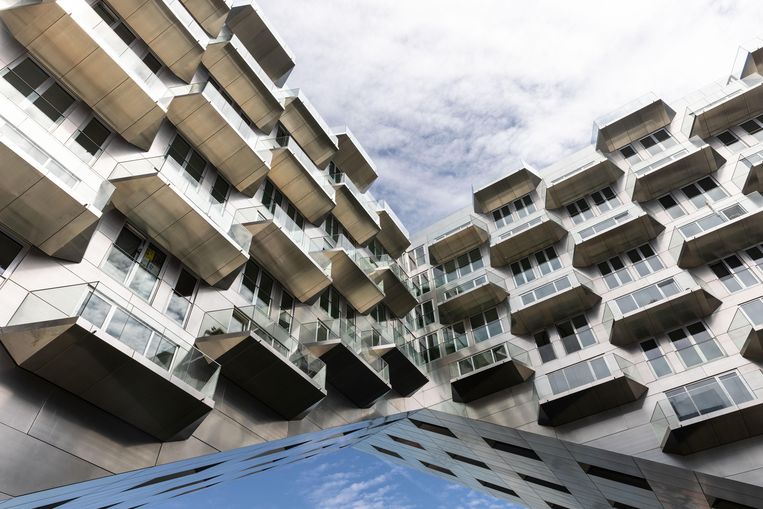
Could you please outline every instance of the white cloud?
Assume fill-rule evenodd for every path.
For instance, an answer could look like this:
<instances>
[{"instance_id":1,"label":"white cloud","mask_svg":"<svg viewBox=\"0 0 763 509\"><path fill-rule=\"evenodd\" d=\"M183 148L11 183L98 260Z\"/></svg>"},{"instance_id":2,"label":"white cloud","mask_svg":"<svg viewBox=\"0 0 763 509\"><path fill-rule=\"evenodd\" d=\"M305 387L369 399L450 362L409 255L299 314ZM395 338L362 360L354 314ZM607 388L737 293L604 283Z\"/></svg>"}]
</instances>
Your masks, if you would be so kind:
<instances>
[{"instance_id":1,"label":"white cloud","mask_svg":"<svg viewBox=\"0 0 763 509\"><path fill-rule=\"evenodd\" d=\"M602 0L567 2L544 0L518 3L495 0L468 3L445 0L390 1L386 0L259 0L265 12L297 56L297 67L288 84L302 87L331 125L347 123L376 162L382 176L372 191L392 204L412 231L470 203L471 184L486 182L524 160L541 167L590 142L592 120L651 90L670 101L730 72L738 45L760 34L763 3L752 0L689 0L670 2L649 0L635 4Z\"/></svg>"}]
</instances>

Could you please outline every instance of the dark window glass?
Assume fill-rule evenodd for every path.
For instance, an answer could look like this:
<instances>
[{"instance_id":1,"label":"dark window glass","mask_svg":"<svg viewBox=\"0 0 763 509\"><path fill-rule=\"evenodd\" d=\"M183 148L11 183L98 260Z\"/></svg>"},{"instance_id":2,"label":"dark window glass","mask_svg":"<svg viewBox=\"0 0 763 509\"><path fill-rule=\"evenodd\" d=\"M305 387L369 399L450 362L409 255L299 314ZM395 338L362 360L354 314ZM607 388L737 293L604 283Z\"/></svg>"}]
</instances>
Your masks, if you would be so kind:
<instances>
[{"instance_id":1,"label":"dark window glass","mask_svg":"<svg viewBox=\"0 0 763 509\"><path fill-rule=\"evenodd\" d=\"M27 97L48 79L49 75L38 65L30 59L26 58L4 75L4 78L21 93Z\"/></svg>"},{"instance_id":2,"label":"dark window glass","mask_svg":"<svg viewBox=\"0 0 763 509\"><path fill-rule=\"evenodd\" d=\"M102 148L108 137L112 132L97 119L92 118L88 124L82 129L75 139L76 142L83 147L86 151L92 155L96 155Z\"/></svg>"},{"instance_id":3,"label":"dark window glass","mask_svg":"<svg viewBox=\"0 0 763 509\"><path fill-rule=\"evenodd\" d=\"M213 186L211 193L212 197L219 203L224 203L228 195L229 189L230 191L230 186L226 180L222 176L218 175Z\"/></svg>"},{"instance_id":4,"label":"dark window glass","mask_svg":"<svg viewBox=\"0 0 763 509\"><path fill-rule=\"evenodd\" d=\"M161 70L162 66L161 62L150 52L145 55L143 59L144 64L155 74Z\"/></svg>"},{"instance_id":5,"label":"dark window glass","mask_svg":"<svg viewBox=\"0 0 763 509\"><path fill-rule=\"evenodd\" d=\"M76 100L64 90L58 83L54 83L33 102L35 106L53 121L56 121L63 117L64 113Z\"/></svg>"},{"instance_id":6,"label":"dark window glass","mask_svg":"<svg viewBox=\"0 0 763 509\"><path fill-rule=\"evenodd\" d=\"M0 231L0 274L8 268L18 255L22 249L22 245L6 235Z\"/></svg>"}]
</instances>

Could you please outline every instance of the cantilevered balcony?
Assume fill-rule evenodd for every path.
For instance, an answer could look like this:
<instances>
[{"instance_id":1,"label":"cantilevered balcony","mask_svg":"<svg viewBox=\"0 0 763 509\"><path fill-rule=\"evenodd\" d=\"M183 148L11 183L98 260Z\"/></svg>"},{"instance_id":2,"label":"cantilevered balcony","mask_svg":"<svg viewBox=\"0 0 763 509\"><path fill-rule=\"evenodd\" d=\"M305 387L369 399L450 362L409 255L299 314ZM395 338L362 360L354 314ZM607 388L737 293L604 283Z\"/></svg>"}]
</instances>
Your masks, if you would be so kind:
<instances>
[{"instance_id":1,"label":"cantilevered balcony","mask_svg":"<svg viewBox=\"0 0 763 509\"><path fill-rule=\"evenodd\" d=\"M728 331L730 337L738 347L742 356L747 359L759 362L763 360L763 297L759 297L741 304L735 314Z\"/></svg>"},{"instance_id":2,"label":"cantilevered balcony","mask_svg":"<svg viewBox=\"0 0 763 509\"><path fill-rule=\"evenodd\" d=\"M557 170L547 181L545 207L551 209L560 208L589 194L595 189L600 189L617 181L624 174L622 170L602 154L589 149L569 163L559 166Z\"/></svg>"},{"instance_id":3,"label":"cantilevered balcony","mask_svg":"<svg viewBox=\"0 0 763 509\"><path fill-rule=\"evenodd\" d=\"M399 257L411 244L408 231L397 216L391 207L383 200L376 201L376 209L380 219L381 231L377 234L376 238L393 258Z\"/></svg>"},{"instance_id":4,"label":"cantilevered balcony","mask_svg":"<svg viewBox=\"0 0 763 509\"><path fill-rule=\"evenodd\" d=\"M180 0L181 2L194 18L211 37L217 37L223 27L230 10L233 0Z\"/></svg>"},{"instance_id":5,"label":"cantilevered balcony","mask_svg":"<svg viewBox=\"0 0 763 509\"><path fill-rule=\"evenodd\" d=\"M166 87L93 10L85 0L57 1L32 0L15 4L12 8L0 11L0 17L16 39L57 78L93 109L113 130L138 147L148 150L166 114L169 93Z\"/></svg>"},{"instance_id":6,"label":"cantilevered balcony","mask_svg":"<svg viewBox=\"0 0 763 509\"><path fill-rule=\"evenodd\" d=\"M214 405L212 398L221 366L198 350L187 346L111 291L99 284L81 284L30 292L0 334L0 340L19 366L68 391L162 441L187 439L203 417Z\"/></svg>"},{"instance_id":7,"label":"cantilevered balcony","mask_svg":"<svg viewBox=\"0 0 763 509\"><path fill-rule=\"evenodd\" d=\"M284 111L280 118L280 122L286 129L316 166L323 170L338 150L338 141L336 136L332 134L330 129L320 115L301 90L295 89L293 90L280 90L278 94L284 108Z\"/></svg>"},{"instance_id":8,"label":"cantilevered balcony","mask_svg":"<svg viewBox=\"0 0 763 509\"><path fill-rule=\"evenodd\" d=\"M437 293L438 310L441 323L453 323L457 321L492 308L504 301L508 296L504 278L489 269L481 269L470 274L470 279L465 281L459 280L447 284L438 288Z\"/></svg>"},{"instance_id":9,"label":"cantilevered balcony","mask_svg":"<svg viewBox=\"0 0 763 509\"><path fill-rule=\"evenodd\" d=\"M0 223L42 250L46 254L80 262L93 230L110 198L114 187L103 179L46 130L35 122L9 100L0 94L0 159L2 163L3 184L0 188Z\"/></svg>"},{"instance_id":10,"label":"cantilevered balcony","mask_svg":"<svg viewBox=\"0 0 763 509\"><path fill-rule=\"evenodd\" d=\"M542 376L535 376L535 387L539 402L538 424L548 426L560 426L582 418L597 414L637 400L647 392L647 387L640 381L635 366L616 354L608 354L574 364Z\"/></svg>"},{"instance_id":11,"label":"cantilevered balcony","mask_svg":"<svg viewBox=\"0 0 763 509\"><path fill-rule=\"evenodd\" d=\"M669 125L675 113L663 100L651 93L635 100L612 112L594 121L594 130L593 134L597 150L604 152L612 152L621 148L626 145L639 140L645 136L663 127Z\"/></svg>"},{"instance_id":12,"label":"cantilevered balcony","mask_svg":"<svg viewBox=\"0 0 763 509\"><path fill-rule=\"evenodd\" d=\"M573 266L578 267L585 267L598 263L629 249L637 247L652 240L664 230L664 226L658 222L636 204L632 204L624 208L620 207L604 215L590 220L571 232L574 241Z\"/></svg>"},{"instance_id":13,"label":"cantilevered balcony","mask_svg":"<svg viewBox=\"0 0 763 509\"><path fill-rule=\"evenodd\" d=\"M508 174L473 191L473 195L475 211L486 214L523 196L536 189L541 180L534 170L528 167L523 167L510 171Z\"/></svg>"},{"instance_id":14,"label":"cantilevered balcony","mask_svg":"<svg viewBox=\"0 0 763 509\"><path fill-rule=\"evenodd\" d=\"M361 331L361 345L374 355L381 356L388 364L391 386L400 396L409 397L426 384L429 380L424 367L424 358L420 351L420 345L413 333L403 326L399 328L386 327L378 323L374 323Z\"/></svg>"},{"instance_id":15,"label":"cantilevered balcony","mask_svg":"<svg viewBox=\"0 0 763 509\"><path fill-rule=\"evenodd\" d=\"M385 297L382 302L386 305L395 316L402 318L412 310L418 302L416 296L417 295L415 286L397 261L386 255L381 256L370 256L367 260L372 267L371 277L374 281L379 282L383 285Z\"/></svg>"},{"instance_id":16,"label":"cantilevered balcony","mask_svg":"<svg viewBox=\"0 0 763 509\"><path fill-rule=\"evenodd\" d=\"M225 91L241 108L247 116L260 129L268 133L272 130L283 111L283 107L274 94L275 86L256 60L238 38L234 34L210 42L202 58L204 65L217 82Z\"/></svg>"},{"instance_id":17,"label":"cantilevered balcony","mask_svg":"<svg viewBox=\"0 0 763 509\"><path fill-rule=\"evenodd\" d=\"M732 197L712 204L712 209L704 208L688 222L677 225L670 239L669 250L676 259L679 266L683 268L693 268L715 260L756 243L763 241L763 196L756 191L749 195Z\"/></svg>"},{"instance_id":18,"label":"cantilevered balcony","mask_svg":"<svg viewBox=\"0 0 763 509\"><path fill-rule=\"evenodd\" d=\"M311 239L310 249L312 256L326 265L330 265L332 284L347 300L355 310L362 314L367 313L383 299L385 295L380 283L373 280L370 276L374 269L368 260L367 254L361 252L342 234Z\"/></svg>"},{"instance_id":19,"label":"cantilevered balcony","mask_svg":"<svg viewBox=\"0 0 763 509\"><path fill-rule=\"evenodd\" d=\"M224 203L219 203L171 157L164 156L119 163L109 178L116 189L112 199L113 203L125 216L166 250L174 255L209 284L215 285L247 262L251 240L250 231L234 221L234 211Z\"/></svg>"},{"instance_id":20,"label":"cantilevered balcony","mask_svg":"<svg viewBox=\"0 0 763 509\"><path fill-rule=\"evenodd\" d=\"M496 231L491 235L490 250L490 256L491 266L495 267L504 266L550 246L562 239L567 232L557 214L546 210L539 210L524 218L521 222L511 223Z\"/></svg>"},{"instance_id":21,"label":"cantilevered balcony","mask_svg":"<svg viewBox=\"0 0 763 509\"><path fill-rule=\"evenodd\" d=\"M730 81L727 85L717 84L702 90L704 96L690 104L684 122L683 130L689 136L698 136L702 138L708 138L740 123L763 112L763 77L756 75L751 75L743 79Z\"/></svg>"},{"instance_id":22,"label":"cantilevered balcony","mask_svg":"<svg viewBox=\"0 0 763 509\"><path fill-rule=\"evenodd\" d=\"M565 319L582 313L590 309L601 301L601 297L595 293L594 285L590 279L575 269L571 269L562 275L552 274L541 283L530 286L512 295L509 302L511 311L511 333L519 335L526 335Z\"/></svg>"},{"instance_id":23,"label":"cantilevered balcony","mask_svg":"<svg viewBox=\"0 0 763 509\"><path fill-rule=\"evenodd\" d=\"M378 176L376 167L373 161L363 148L347 126L332 129L333 134L337 137L339 149L332 160L339 169L348 176L360 191L365 192Z\"/></svg>"},{"instance_id":24,"label":"cantilevered balcony","mask_svg":"<svg viewBox=\"0 0 763 509\"><path fill-rule=\"evenodd\" d=\"M208 82L173 88L175 95L168 111L168 116L180 133L192 143L206 159L216 167L236 189L251 196L268 172L271 155L266 147L257 145L258 136L247 122L220 93L212 82Z\"/></svg>"},{"instance_id":25,"label":"cantilevered balcony","mask_svg":"<svg viewBox=\"0 0 763 509\"><path fill-rule=\"evenodd\" d=\"M459 217L440 224L436 231L428 238L429 254L433 264L443 263L478 247L486 242L490 236L487 223L474 215L467 218Z\"/></svg>"},{"instance_id":26,"label":"cantilevered balcony","mask_svg":"<svg viewBox=\"0 0 763 509\"><path fill-rule=\"evenodd\" d=\"M688 273L682 272L665 279L645 285L634 291L606 303L603 320L604 324L610 328L610 342L617 346L626 346L646 338L660 335L674 328L700 319L709 315L720 306L721 301L709 293Z\"/></svg>"},{"instance_id":27,"label":"cantilevered balcony","mask_svg":"<svg viewBox=\"0 0 763 509\"><path fill-rule=\"evenodd\" d=\"M289 291L299 302L306 302L320 293L331 284L330 267L326 264L321 265L309 254L310 246L310 239L300 227L279 207L275 207L273 212L262 206L237 210L236 222L246 227L252 234L250 253L252 257Z\"/></svg>"},{"instance_id":28,"label":"cantilevered balcony","mask_svg":"<svg viewBox=\"0 0 763 509\"><path fill-rule=\"evenodd\" d=\"M295 65L294 55L272 28L269 22L255 3L251 2L239 2L231 11L226 23L231 30L243 43L273 81L281 86Z\"/></svg>"},{"instance_id":29,"label":"cantilevered balcony","mask_svg":"<svg viewBox=\"0 0 763 509\"><path fill-rule=\"evenodd\" d=\"M763 400L757 399L739 374L732 371L665 392L669 399L659 401L652 414L651 423L663 452L682 455L687 455L740 441L749 438L759 436L763 433Z\"/></svg>"},{"instance_id":30,"label":"cantilevered balcony","mask_svg":"<svg viewBox=\"0 0 763 509\"><path fill-rule=\"evenodd\" d=\"M326 396L325 383L326 372L324 363L309 352L260 309L254 306L242 308L230 308L206 313L201 325L196 345L200 350L220 364L223 376L231 380L287 420L299 419Z\"/></svg>"},{"instance_id":31,"label":"cantilevered balcony","mask_svg":"<svg viewBox=\"0 0 763 509\"><path fill-rule=\"evenodd\" d=\"M346 329L340 320L333 320L326 322L319 321L300 324L300 342L325 362L328 368L327 381L360 408L368 408L391 389L388 367L384 359L376 357L363 348L361 341L354 329Z\"/></svg>"},{"instance_id":32,"label":"cantilevered balcony","mask_svg":"<svg viewBox=\"0 0 763 509\"><path fill-rule=\"evenodd\" d=\"M689 141L675 145L651 158L632 166L627 179L626 188L632 195L633 201L642 202L648 201L658 198L670 190L678 188L716 171L723 160L711 147L696 136Z\"/></svg>"},{"instance_id":33,"label":"cantilevered balcony","mask_svg":"<svg viewBox=\"0 0 763 509\"><path fill-rule=\"evenodd\" d=\"M759 38L751 43L746 44L739 47L732 71L732 75L737 78L744 78L752 74L763 74L763 47Z\"/></svg>"},{"instance_id":34,"label":"cantilevered balcony","mask_svg":"<svg viewBox=\"0 0 763 509\"><path fill-rule=\"evenodd\" d=\"M170 0L110 0L108 3L151 50L172 72L186 82L190 82L197 70L208 42L209 38L202 28L179 2Z\"/></svg>"},{"instance_id":35,"label":"cantilevered balcony","mask_svg":"<svg viewBox=\"0 0 763 509\"><path fill-rule=\"evenodd\" d=\"M451 388L454 401L467 403L522 383L528 380L533 375L534 370L530 368L529 356L526 351L510 343L506 342L477 353L451 364Z\"/></svg>"},{"instance_id":36,"label":"cantilevered balcony","mask_svg":"<svg viewBox=\"0 0 763 509\"><path fill-rule=\"evenodd\" d=\"M734 174L733 179L746 195L754 192L763 193L763 150L758 146L754 147L741 153Z\"/></svg>"},{"instance_id":37,"label":"cantilevered balcony","mask_svg":"<svg viewBox=\"0 0 763 509\"><path fill-rule=\"evenodd\" d=\"M280 190L308 221L317 224L330 211L336 207L336 192L325 174L318 169L294 138L289 136L283 136L275 138L262 140L261 144L271 150L272 154L271 170L268 177L273 183Z\"/></svg>"},{"instance_id":38,"label":"cantilevered balcony","mask_svg":"<svg viewBox=\"0 0 763 509\"><path fill-rule=\"evenodd\" d=\"M346 173L339 172L327 175L332 182L336 193L336 205L332 213L342 225L345 231L359 244L363 245L370 241L381 230L380 219L376 211L376 203L372 196L360 191Z\"/></svg>"}]
</instances>

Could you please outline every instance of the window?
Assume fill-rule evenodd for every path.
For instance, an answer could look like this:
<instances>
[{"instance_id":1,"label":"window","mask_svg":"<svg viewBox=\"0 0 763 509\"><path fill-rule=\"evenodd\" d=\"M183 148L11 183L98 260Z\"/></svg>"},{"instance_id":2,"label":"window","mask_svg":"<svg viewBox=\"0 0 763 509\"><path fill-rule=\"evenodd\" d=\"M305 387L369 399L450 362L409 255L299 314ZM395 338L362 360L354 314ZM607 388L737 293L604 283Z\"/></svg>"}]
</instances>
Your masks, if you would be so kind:
<instances>
[{"instance_id":1,"label":"window","mask_svg":"<svg viewBox=\"0 0 763 509\"><path fill-rule=\"evenodd\" d=\"M421 350L427 362L431 362L440 358L441 354L439 346L437 333L431 333L419 339L419 343L421 347Z\"/></svg>"},{"instance_id":2,"label":"window","mask_svg":"<svg viewBox=\"0 0 763 509\"><path fill-rule=\"evenodd\" d=\"M641 347L647 359L647 361L656 377L660 377L672 374L672 370L667 360L664 356L657 343L654 339L650 339L641 343Z\"/></svg>"},{"instance_id":3,"label":"window","mask_svg":"<svg viewBox=\"0 0 763 509\"><path fill-rule=\"evenodd\" d=\"M533 281L536 277L530 258L528 257L513 263L510 266L513 276L515 284L518 287L529 282Z\"/></svg>"},{"instance_id":4,"label":"window","mask_svg":"<svg viewBox=\"0 0 763 509\"><path fill-rule=\"evenodd\" d=\"M517 493L510 489L506 487L489 482L484 480L476 479L482 486L514 497L519 497Z\"/></svg>"},{"instance_id":5,"label":"window","mask_svg":"<svg viewBox=\"0 0 763 509\"><path fill-rule=\"evenodd\" d=\"M755 264L763 271L763 244L758 246L754 246L745 250L745 252Z\"/></svg>"},{"instance_id":6,"label":"window","mask_svg":"<svg viewBox=\"0 0 763 509\"><path fill-rule=\"evenodd\" d=\"M196 277L184 268L182 268L174 287L166 312L169 317L178 324L183 326L190 310L199 281Z\"/></svg>"},{"instance_id":7,"label":"window","mask_svg":"<svg viewBox=\"0 0 763 509\"><path fill-rule=\"evenodd\" d=\"M287 331L290 331L294 320L294 307L295 301L294 297L284 290L282 290L279 308L279 316L278 323L280 327Z\"/></svg>"},{"instance_id":8,"label":"window","mask_svg":"<svg viewBox=\"0 0 763 509\"><path fill-rule=\"evenodd\" d=\"M634 148L633 149L630 145L623 147L620 151L621 154L630 165L632 165L642 160L641 158Z\"/></svg>"},{"instance_id":9,"label":"window","mask_svg":"<svg viewBox=\"0 0 763 509\"><path fill-rule=\"evenodd\" d=\"M319 301L320 308L322 309L332 317L336 319L340 317L340 297L338 291L333 286L329 286L321 295Z\"/></svg>"},{"instance_id":10,"label":"window","mask_svg":"<svg viewBox=\"0 0 763 509\"><path fill-rule=\"evenodd\" d=\"M239 290L239 294L245 299L266 314L269 313L271 303L274 284L273 278L263 270L252 260L248 260L244 269L241 284Z\"/></svg>"},{"instance_id":11,"label":"window","mask_svg":"<svg viewBox=\"0 0 763 509\"><path fill-rule=\"evenodd\" d=\"M455 474L450 470L446 468L433 464L427 462L422 460L419 460L421 464L427 468L432 470L438 472L451 476L455 476Z\"/></svg>"},{"instance_id":12,"label":"window","mask_svg":"<svg viewBox=\"0 0 763 509\"><path fill-rule=\"evenodd\" d=\"M664 268L663 264L650 245L646 244L635 249L630 250L626 253L629 259L639 276L644 277L648 275Z\"/></svg>"},{"instance_id":13,"label":"window","mask_svg":"<svg viewBox=\"0 0 763 509\"><path fill-rule=\"evenodd\" d=\"M411 418L408 419L418 428L427 431L439 434L448 437L457 438L455 434L452 433L452 431L445 427Z\"/></svg>"},{"instance_id":14,"label":"window","mask_svg":"<svg viewBox=\"0 0 763 509\"><path fill-rule=\"evenodd\" d=\"M541 458L531 449L520 446L483 437L483 439L491 448L532 459L541 461Z\"/></svg>"},{"instance_id":15,"label":"window","mask_svg":"<svg viewBox=\"0 0 763 509\"><path fill-rule=\"evenodd\" d=\"M747 302L740 305L740 307L743 311L749 320L753 325L759 325L763 324L763 298L757 298Z\"/></svg>"},{"instance_id":16,"label":"window","mask_svg":"<svg viewBox=\"0 0 763 509\"><path fill-rule=\"evenodd\" d=\"M717 201L727 196L727 194L712 177L706 177L681 188L683 193L696 208L701 208L709 201Z\"/></svg>"},{"instance_id":17,"label":"window","mask_svg":"<svg viewBox=\"0 0 763 509\"><path fill-rule=\"evenodd\" d=\"M549 247L530 256L513 263L510 266L514 279L515 285L518 287L531 281L539 277L560 269L562 265L554 248Z\"/></svg>"},{"instance_id":18,"label":"window","mask_svg":"<svg viewBox=\"0 0 763 509\"><path fill-rule=\"evenodd\" d=\"M215 202L219 204L223 204L226 202L230 192L231 186L225 179L221 174L217 174L213 185L211 191L211 196Z\"/></svg>"},{"instance_id":19,"label":"window","mask_svg":"<svg viewBox=\"0 0 763 509\"><path fill-rule=\"evenodd\" d=\"M185 171L188 176L198 183L200 183L205 169L207 165L207 161L195 150L191 146L182 136L176 135L168 150L168 156L175 160Z\"/></svg>"},{"instance_id":20,"label":"window","mask_svg":"<svg viewBox=\"0 0 763 509\"><path fill-rule=\"evenodd\" d=\"M492 212L493 217L497 228L501 228L517 220L527 216L535 211L536 209L532 199L529 194L528 194Z\"/></svg>"},{"instance_id":21,"label":"window","mask_svg":"<svg viewBox=\"0 0 763 509\"><path fill-rule=\"evenodd\" d=\"M379 452L383 454L391 456L399 459L403 459L401 455L396 452L387 449L374 445L372 445L373 448Z\"/></svg>"},{"instance_id":22,"label":"window","mask_svg":"<svg viewBox=\"0 0 763 509\"><path fill-rule=\"evenodd\" d=\"M717 135L717 139L724 145L733 151L741 150L747 147L747 144L742 141L734 134L727 130Z\"/></svg>"},{"instance_id":23,"label":"window","mask_svg":"<svg viewBox=\"0 0 763 509\"><path fill-rule=\"evenodd\" d=\"M115 279L126 285L134 292L145 300L149 300L158 282L160 273L166 260L166 255L162 252L152 243L143 239L130 228L124 227L101 266L104 271Z\"/></svg>"},{"instance_id":24,"label":"window","mask_svg":"<svg viewBox=\"0 0 763 509\"><path fill-rule=\"evenodd\" d=\"M562 265L554 248L552 246L534 254L534 256L541 274L545 275L560 269Z\"/></svg>"},{"instance_id":25,"label":"window","mask_svg":"<svg viewBox=\"0 0 763 509\"><path fill-rule=\"evenodd\" d=\"M568 489L564 486L548 481L523 474L519 474L520 477L527 482L552 489L562 492L566 493L570 493Z\"/></svg>"},{"instance_id":26,"label":"window","mask_svg":"<svg viewBox=\"0 0 763 509\"><path fill-rule=\"evenodd\" d=\"M272 213L276 214L276 206L284 211L288 217L294 222L297 228L303 229L305 221L303 217L297 210L272 183L270 180L266 180L261 201L264 206Z\"/></svg>"},{"instance_id":27,"label":"window","mask_svg":"<svg viewBox=\"0 0 763 509\"><path fill-rule=\"evenodd\" d=\"M688 239L719 226L726 222L730 221L746 213L745 209L739 204L735 204L731 206L703 217L695 221L686 224L678 228L683 236Z\"/></svg>"},{"instance_id":28,"label":"window","mask_svg":"<svg viewBox=\"0 0 763 509\"><path fill-rule=\"evenodd\" d=\"M571 218L575 224L579 224L597 215L613 209L621 203L611 187L608 186L593 193L570 204L566 208Z\"/></svg>"},{"instance_id":29,"label":"window","mask_svg":"<svg viewBox=\"0 0 763 509\"><path fill-rule=\"evenodd\" d=\"M464 276L484 266L478 247L468 253L461 255L454 259L433 268L435 286L439 287L449 282Z\"/></svg>"},{"instance_id":30,"label":"window","mask_svg":"<svg viewBox=\"0 0 763 509\"><path fill-rule=\"evenodd\" d=\"M748 268L737 255L732 255L710 264L710 268L724 285L729 292L734 292L756 285L759 281L749 268Z\"/></svg>"},{"instance_id":31,"label":"window","mask_svg":"<svg viewBox=\"0 0 763 509\"><path fill-rule=\"evenodd\" d=\"M652 491L650 484L644 478L612 470L602 467L581 463L579 463L580 467L589 475L632 486L642 489Z\"/></svg>"},{"instance_id":32,"label":"window","mask_svg":"<svg viewBox=\"0 0 763 509\"><path fill-rule=\"evenodd\" d=\"M550 361L556 359L555 351L554 350L548 332L544 330L534 334L534 339L538 349L542 362L545 363Z\"/></svg>"},{"instance_id":33,"label":"window","mask_svg":"<svg viewBox=\"0 0 763 509\"><path fill-rule=\"evenodd\" d=\"M737 372L731 372L718 376L709 378L667 391L668 400L680 421L689 419L753 400L753 396L746 384L739 376Z\"/></svg>"},{"instance_id":34,"label":"window","mask_svg":"<svg viewBox=\"0 0 763 509\"><path fill-rule=\"evenodd\" d=\"M586 319L585 315L579 315L569 320L556 324L556 328L565 350L567 354L573 353L596 343L596 338Z\"/></svg>"},{"instance_id":35,"label":"window","mask_svg":"<svg viewBox=\"0 0 763 509\"><path fill-rule=\"evenodd\" d=\"M560 394L565 392L605 378L611 374L604 357L598 357L587 361L577 363L556 371L549 373L548 378L553 394Z\"/></svg>"},{"instance_id":36,"label":"window","mask_svg":"<svg viewBox=\"0 0 763 509\"><path fill-rule=\"evenodd\" d=\"M408 264L410 272L418 267L427 263L427 258L426 249L424 245L422 245L415 248L407 253Z\"/></svg>"},{"instance_id":37,"label":"window","mask_svg":"<svg viewBox=\"0 0 763 509\"><path fill-rule=\"evenodd\" d=\"M592 236L612 228L618 224L626 222L631 216L630 211L626 211L605 219L600 222L579 231L579 234L583 240Z\"/></svg>"},{"instance_id":38,"label":"window","mask_svg":"<svg viewBox=\"0 0 763 509\"><path fill-rule=\"evenodd\" d=\"M677 219L681 217L686 214L686 213L672 195L666 195L658 199L659 202L666 211L673 219Z\"/></svg>"},{"instance_id":39,"label":"window","mask_svg":"<svg viewBox=\"0 0 763 509\"><path fill-rule=\"evenodd\" d=\"M0 275L2 275L5 271L9 269L23 248L22 245L1 231L0 232Z\"/></svg>"},{"instance_id":40,"label":"window","mask_svg":"<svg viewBox=\"0 0 763 509\"><path fill-rule=\"evenodd\" d=\"M722 351L712 335L702 322L697 322L667 333L683 362L687 368L722 357L724 355Z\"/></svg>"},{"instance_id":41,"label":"window","mask_svg":"<svg viewBox=\"0 0 763 509\"><path fill-rule=\"evenodd\" d=\"M415 324L416 329L420 329L435 322L433 303L430 299L418 305L414 308Z\"/></svg>"},{"instance_id":42,"label":"window","mask_svg":"<svg viewBox=\"0 0 763 509\"><path fill-rule=\"evenodd\" d=\"M668 298L680 292L679 285L671 278L645 287L634 292L615 299L615 302L622 313L626 314L639 309Z\"/></svg>"},{"instance_id":43,"label":"window","mask_svg":"<svg viewBox=\"0 0 763 509\"><path fill-rule=\"evenodd\" d=\"M74 139L79 149L73 146L71 147L83 160L88 161L93 157L99 155L102 150L105 146L106 142L111 134L110 128L108 128L96 118L92 118L84 127L79 130Z\"/></svg>"},{"instance_id":44,"label":"window","mask_svg":"<svg viewBox=\"0 0 763 509\"><path fill-rule=\"evenodd\" d=\"M424 447L422 445L415 441L392 435L388 435L393 441L412 447L419 449L424 450Z\"/></svg>"},{"instance_id":45,"label":"window","mask_svg":"<svg viewBox=\"0 0 763 509\"><path fill-rule=\"evenodd\" d=\"M476 466L481 468L490 470L490 467L485 463L481 461L467 457L454 453L449 452L445 452L453 459L465 463Z\"/></svg>"},{"instance_id":46,"label":"window","mask_svg":"<svg viewBox=\"0 0 763 509\"><path fill-rule=\"evenodd\" d=\"M599 263L598 266L600 273L601 273L608 288L613 289L630 282L634 280L633 279L622 260L618 255L606 261Z\"/></svg>"},{"instance_id":47,"label":"window","mask_svg":"<svg viewBox=\"0 0 763 509\"><path fill-rule=\"evenodd\" d=\"M468 339L463 322L460 322L447 327L440 329L443 337L443 346L445 351L445 355L449 355L469 346Z\"/></svg>"},{"instance_id":48,"label":"window","mask_svg":"<svg viewBox=\"0 0 763 509\"><path fill-rule=\"evenodd\" d=\"M502 323L501 323L497 309L495 308L473 316L469 319L475 342L479 343L503 332Z\"/></svg>"},{"instance_id":49,"label":"window","mask_svg":"<svg viewBox=\"0 0 763 509\"><path fill-rule=\"evenodd\" d=\"M671 147L676 145L677 143L669 134L665 129L661 129L641 139L640 143L645 150L652 156L658 154Z\"/></svg>"},{"instance_id":50,"label":"window","mask_svg":"<svg viewBox=\"0 0 763 509\"><path fill-rule=\"evenodd\" d=\"M63 118L68 110L75 104L76 100L44 70L28 57L27 57L13 67L8 69L3 77L52 122L56 122Z\"/></svg>"},{"instance_id":51,"label":"window","mask_svg":"<svg viewBox=\"0 0 763 509\"><path fill-rule=\"evenodd\" d=\"M425 271L411 277L411 280L413 283L416 296L419 297L422 295L431 291L430 282L428 273Z\"/></svg>"}]
</instances>

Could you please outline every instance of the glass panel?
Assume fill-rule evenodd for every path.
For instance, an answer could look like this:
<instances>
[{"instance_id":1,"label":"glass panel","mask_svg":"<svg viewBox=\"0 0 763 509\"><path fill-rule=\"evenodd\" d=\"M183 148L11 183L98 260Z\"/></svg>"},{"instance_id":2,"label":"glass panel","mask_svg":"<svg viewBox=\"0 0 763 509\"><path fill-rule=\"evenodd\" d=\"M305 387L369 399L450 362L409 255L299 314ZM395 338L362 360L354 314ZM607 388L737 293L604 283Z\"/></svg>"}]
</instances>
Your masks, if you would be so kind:
<instances>
[{"instance_id":1,"label":"glass panel","mask_svg":"<svg viewBox=\"0 0 763 509\"><path fill-rule=\"evenodd\" d=\"M735 372L718 377L726 390L732 399L737 405L748 401L750 401L754 398L744 383Z\"/></svg>"}]
</instances>

